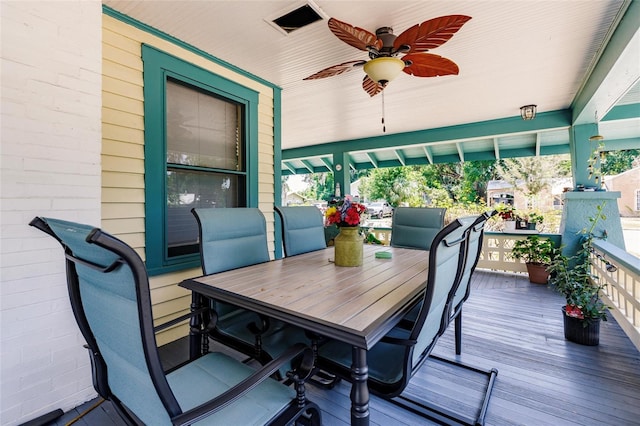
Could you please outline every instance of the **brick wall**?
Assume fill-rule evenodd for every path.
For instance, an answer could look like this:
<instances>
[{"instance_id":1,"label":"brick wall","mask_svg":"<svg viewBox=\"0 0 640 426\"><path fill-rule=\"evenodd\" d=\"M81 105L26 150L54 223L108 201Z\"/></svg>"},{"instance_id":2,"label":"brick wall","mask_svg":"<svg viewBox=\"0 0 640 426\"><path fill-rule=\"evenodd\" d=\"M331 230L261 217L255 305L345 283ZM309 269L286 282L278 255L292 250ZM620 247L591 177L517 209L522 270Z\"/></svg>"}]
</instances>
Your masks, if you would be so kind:
<instances>
[{"instance_id":1,"label":"brick wall","mask_svg":"<svg viewBox=\"0 0 640 426\"><path fill-rule=\"evenodd\" d=\"M1 373L0 394L0 425L19 424L57 408L67 410L93 397L88 356L82 347L83 341L71 313L65 283L63 253L55 240L26 225L34 216L41 215L100 225L101 39L101 3L96 1L74 2L4 2L0 3L2 40L1 61L1 213L0 350Z\"/></svg>"}]
</instances>

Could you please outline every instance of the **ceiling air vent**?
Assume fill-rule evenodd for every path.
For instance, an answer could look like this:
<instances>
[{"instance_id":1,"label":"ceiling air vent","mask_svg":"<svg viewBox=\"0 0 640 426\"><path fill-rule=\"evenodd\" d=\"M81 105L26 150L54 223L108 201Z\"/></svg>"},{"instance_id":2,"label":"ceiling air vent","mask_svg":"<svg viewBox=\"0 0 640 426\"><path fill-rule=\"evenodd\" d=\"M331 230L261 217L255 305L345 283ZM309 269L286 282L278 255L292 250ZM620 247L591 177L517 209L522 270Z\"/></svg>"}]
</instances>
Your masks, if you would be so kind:
<instances>
[{"instance_id":1,"label":"ceiling air vent","mask_svg":"<svg viewBox=\"0 0 640 426\"><path fill-rule=\"evenodd\" d=\"M267 20L269 23L280 31L287 34L320 20L325 19L319 8L310 2L306 2L305 4L278 17Z\"/></svg>"}]
</instances>

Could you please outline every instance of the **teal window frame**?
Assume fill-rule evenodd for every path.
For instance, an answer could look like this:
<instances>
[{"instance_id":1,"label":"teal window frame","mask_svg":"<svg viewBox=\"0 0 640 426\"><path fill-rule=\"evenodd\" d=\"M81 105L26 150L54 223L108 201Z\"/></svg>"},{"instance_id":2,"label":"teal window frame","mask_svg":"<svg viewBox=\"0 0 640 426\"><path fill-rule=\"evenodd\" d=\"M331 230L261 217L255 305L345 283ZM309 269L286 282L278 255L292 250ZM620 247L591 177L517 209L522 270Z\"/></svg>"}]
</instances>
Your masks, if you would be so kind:
<instances>
[{"instance_id":1,"label":"teal window frame","mask_svg":"<svg viewBox=\"0 0 640 426\"><path fill-rule=\"evenodd\" d=\"M148 274L153 276L201 266L199 254L182 255L169 258L167 251L167 208L166 179L167 173L166 150L166 83L169 78L244 105L245 117L245 146L246 198L245 202L247 207L258 207L258 111L259 93L247 87L188 62L147 45L142 46L144 97L144 122L145 134L144 138L145 172L145 255Z\"/></svg>"}]
</instances>

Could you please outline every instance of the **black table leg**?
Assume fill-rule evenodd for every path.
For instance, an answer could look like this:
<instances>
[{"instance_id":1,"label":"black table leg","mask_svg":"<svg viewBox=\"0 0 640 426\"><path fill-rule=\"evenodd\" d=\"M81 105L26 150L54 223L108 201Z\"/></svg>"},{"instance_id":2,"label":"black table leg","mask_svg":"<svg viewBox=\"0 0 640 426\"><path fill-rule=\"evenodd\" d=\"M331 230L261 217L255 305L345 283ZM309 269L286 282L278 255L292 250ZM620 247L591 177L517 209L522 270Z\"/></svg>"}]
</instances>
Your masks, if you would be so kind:
<instances>
[{"instance_id":1,"label":"black table leg","mask_svg":"<svg viewBox=\"0 0 640 426\"><path fill-rule=\"evenodd\" d=\"M191 360L198 358L202 355L202 319L201 315L193 315L190 321L189 340L189 355ZM195 292L192 292L192 302L190 308L192 313L198 310L203 306L203 297L199 294Z\"/></svg>"},{"instance_id":2,"label":"black table leg","mask_svg":"<svg viewBox=\"0 0 640 426\"><path fill-rule=\"evenodd\" d=\"M365 349L354 347L352 349L352 355L353 363L351 368L353 381L351 391L351 399L352 403L351 414L351 425L365 426L369 426L369 392L367 383L368 379L367 352Z\"/></svg>"}]
</instances>

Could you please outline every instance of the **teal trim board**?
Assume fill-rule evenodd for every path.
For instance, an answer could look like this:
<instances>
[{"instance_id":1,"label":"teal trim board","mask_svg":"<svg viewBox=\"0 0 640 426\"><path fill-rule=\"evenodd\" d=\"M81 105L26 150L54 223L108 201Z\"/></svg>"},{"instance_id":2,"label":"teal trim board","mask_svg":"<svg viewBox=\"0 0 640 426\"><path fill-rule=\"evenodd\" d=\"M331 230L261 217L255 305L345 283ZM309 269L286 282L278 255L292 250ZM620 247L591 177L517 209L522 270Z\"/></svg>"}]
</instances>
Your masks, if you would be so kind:
<instances>
[{"instance_id":1,"label":"teal trim board","mask_svg":"<svg viewBox=\"0 0 640 426\"><path fill-rule=\"evenodd\" d=\"M435 142L491 137L505 134L567 128L571 126L571 110L561 110L538 114L535 120L529 121L523 121L519 116L502 119L424 130L349 140L338 141L304 147L293 148L283 150L283 160L332 154L339 151L348 152L406 146Z\"/></svg>"},{"instance_id":2,"label":"teal trim board","mask_svg":"<svg viewBox=\"0 0 640 426\"><path fill-rule=\"evenodd\" d=\"M273 90L274 132L274 203L278 206L282 206L282 174L280 165L282 160L281 137L282 103L281 99L282 95L280 88ZM279 215L274 213L275 227L275 259L283 258L282 239L282 224Z\"/></svg>"}]
</instances>

